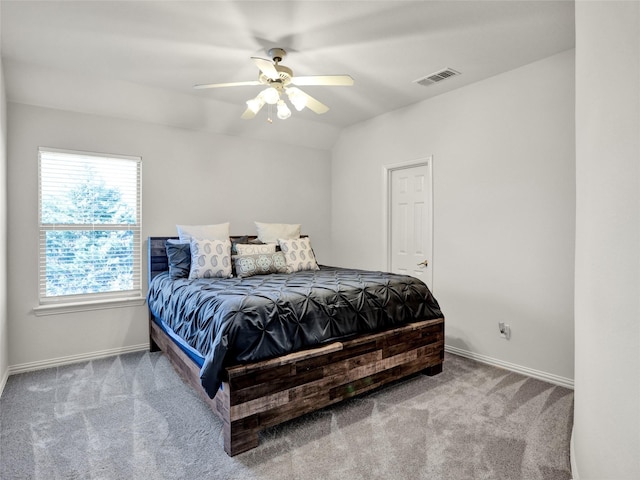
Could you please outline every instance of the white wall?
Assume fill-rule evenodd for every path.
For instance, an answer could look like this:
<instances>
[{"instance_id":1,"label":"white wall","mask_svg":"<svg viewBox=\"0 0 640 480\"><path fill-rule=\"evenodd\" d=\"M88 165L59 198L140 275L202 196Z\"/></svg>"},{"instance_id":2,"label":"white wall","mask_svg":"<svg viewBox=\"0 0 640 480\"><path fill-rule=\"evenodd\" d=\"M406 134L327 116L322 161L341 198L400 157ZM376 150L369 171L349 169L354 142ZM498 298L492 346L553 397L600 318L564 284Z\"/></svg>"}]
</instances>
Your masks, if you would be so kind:
<instances>
[{"instance_id":1,"label":"white wall","mask_svg":"<svg viewBox=\"0 0 640 480\"><path fill-rule=\"evenodd\" d=\"M0 395L2 391L8 376L9 357L8 356L8 332L7 309L7 222L7 192L6 171L7 165L6 144L6 132L7 128L5 88L3 66L0 58Z\"/></svg>"},{"instance_id":2,"label":"white wall","mask_svg":"<svg viewBox=\"0 0 640 480\"><path fill-rule=\"evenodd\" d=\"M143 236L175 234L175 223L191 224L231 222L231 234L255 233L254 221L293 223L302 223L302 232L310 235L320 262L326 262L330 255L330 154L326 151L140 122L31 106L8 102L8 246L9 310L9 364L18 369L66 357L142 345L148 341L146 306L36 317L31 310L37 305L37 150L39 146L142 156Z\"/></svg>"},{"instance_id":3,"label":"white wall","mask_svg":"<svg viewBox=\"0 0 640 480\"><path fill-rule=\"evenodd\" d=\"M576 358L574 436L574 478L582 480L597 479L632 480L640 477L640 2L588 2L578 1L576 5L576 160L577 197L576 226L575 328Z\"/></svg>"},{"instance_id":4,"label":"white wall","mask_svg":"<svg viewBox=\"0 0 640 480\"><path fill-rule=\"evenodd\" d=\"M334 147L332 163L332 219L333 261L340 265L374 269L386 269L383 232L383 166L434 155L434 292L446 317L446 346L489 360L527 369L559 383L573 383L573 303L575 174L574 125L574 51L566 52L345 129ZM498 321L509 323L513 333L510 341L499 338Z\"/></svg>"}]
</instances>

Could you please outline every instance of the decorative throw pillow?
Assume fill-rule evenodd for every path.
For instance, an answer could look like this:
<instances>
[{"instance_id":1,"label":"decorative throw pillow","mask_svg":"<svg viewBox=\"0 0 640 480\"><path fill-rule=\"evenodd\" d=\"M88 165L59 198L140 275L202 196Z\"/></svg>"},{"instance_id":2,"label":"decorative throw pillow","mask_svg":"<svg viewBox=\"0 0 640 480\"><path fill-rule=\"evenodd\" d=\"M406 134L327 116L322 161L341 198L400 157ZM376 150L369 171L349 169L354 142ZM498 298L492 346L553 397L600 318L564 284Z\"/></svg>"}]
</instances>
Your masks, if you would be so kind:
<instances>
[{"instance_id":1,"label":"decorative throw pillow","mask_svg":"<svg viewBox=\"0 0 640 480\"><path fill-rule=\"evenodd\" d=\"M283 252L275 252L267 253L244 255L240 255L233 257L235 272L238 277L249 277L255 275L275 273L288 273L287 264Z\"/></svg>"},{"instance_id":2,"label":"decorative throw pillow","mask_svg":"<svg viewBox=\"0 0 640 480\"><path fill-rule=\"evenodd\" d=\"M290 224L268 223L255 222L256 227L259 240L265 243L277 243L279 238L286 239L300 238L301 224Z\"/></svg>"},{"instance_id":3,"label":"decorative throw pillow","mask_svg":"<svg viewBox=\"0 0 640 480\"><path fill-rule=\"evenodd\" d=\"M189 277L191 262L191 256L190 243L183 243L173 240L167 240L165 245L169 266L169 274L172 279L185 278Z\"/></svg>"},{"instance_id":4,"label":"decorative throw pillow","mask_svg":"<svg viewBox=\"0 0 640 480\"><path fill-rule=\"evenodd\" d=\"M304 238L292 239L280 239L278 240L281 250L284 254L289 273L304 270L320 270L311 247L311 243L309 237Z\"/></svg>"},{"instance_id":5,"label":"decorative throw pillow","mask_svg":"<svg viewBox=\"0 0 640 480\"><path fill-rule=\"evenodd\" d=\"M237 245L241 244L245 244L249 243L249 237L245 235L246 236L236 237L232 237L230 238L231 242L231 256L236 255L238 254L237 249Z\"/></svg>"},{"instance_id":6,"label":"decorative throw pillow","mask_svg":"<svg viewBox=\"0 0 640 480\"><path fill-rule=\"evenodd\" d=\"M189 242L193 238L200 239L219 240L223 241L229 239L229 223L227 223L212 225L176 225L180 240Z\"/></svg>"},{"instance_id":7,"label":"decorative throw pillow","mask_svg":"<svg viewBox=\"0 0 640 480\"><path fill-rule=\"evenodd\" d=\"M270 244L236 244L236 251L238 255L248 255L265 254L276 253L276 246L275 242Z\"/></svg>"},{"instance_id":8,"label":"decorative throw pillow","mask_svg":"<svg viewBox=\"0 0 640 480\"><path fill-rule=\"evenodd\" d=\"M191 264L190 268L189 279L205 278L228 278L232 275L230 249L231 251L231 242L227 239L227 241L202 239L192 239L190 244L191 256Z\"/></svg>"}]
</instances>

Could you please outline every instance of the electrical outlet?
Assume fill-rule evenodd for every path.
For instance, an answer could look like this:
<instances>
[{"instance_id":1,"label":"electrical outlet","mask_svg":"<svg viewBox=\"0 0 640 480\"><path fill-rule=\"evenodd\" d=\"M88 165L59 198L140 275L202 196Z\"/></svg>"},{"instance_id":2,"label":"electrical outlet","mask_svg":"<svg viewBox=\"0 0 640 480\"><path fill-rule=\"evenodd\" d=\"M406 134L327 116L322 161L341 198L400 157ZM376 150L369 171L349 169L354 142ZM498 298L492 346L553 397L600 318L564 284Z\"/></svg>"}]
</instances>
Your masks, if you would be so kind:
<instances>
[{"instance_id":1,"label":"electrical outlet","mask_svg":"<svg viewBox=\"0 0 640 480\"><path fill-rule=\"evenodd\" d=\"M499 330L501 338L510 339L510 326L506 324L503 322L499 322Z\"/></svg>"}]
</instances>

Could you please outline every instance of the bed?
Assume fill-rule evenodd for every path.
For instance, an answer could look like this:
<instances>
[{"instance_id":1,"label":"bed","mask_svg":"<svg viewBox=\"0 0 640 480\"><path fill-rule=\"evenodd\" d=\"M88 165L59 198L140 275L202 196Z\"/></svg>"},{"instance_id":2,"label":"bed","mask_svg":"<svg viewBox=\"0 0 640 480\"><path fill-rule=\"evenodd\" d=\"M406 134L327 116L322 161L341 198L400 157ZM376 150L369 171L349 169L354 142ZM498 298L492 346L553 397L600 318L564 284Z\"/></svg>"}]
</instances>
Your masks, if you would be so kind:
<instances>
[{"instance_id":1,"label":"bed","mask_svg":"<svg viewBox=\"0 0 640 480\"><path fill-rule=\"evenodd\" d=\"M163 350L177 371L202 397L223 422L224 451L231 456L250 450L259 444L259 431L419 372L432 376L441 372L444 358L444 318L436 301L423 283L410 277L386 273L321 266L318 270L223 279L171 279L165 242L176 237L148 237L149 291L148 295L150 343L151 351ZM253 241L255 236L231 237L234 242Z\"/></svg>"}]
</instances>

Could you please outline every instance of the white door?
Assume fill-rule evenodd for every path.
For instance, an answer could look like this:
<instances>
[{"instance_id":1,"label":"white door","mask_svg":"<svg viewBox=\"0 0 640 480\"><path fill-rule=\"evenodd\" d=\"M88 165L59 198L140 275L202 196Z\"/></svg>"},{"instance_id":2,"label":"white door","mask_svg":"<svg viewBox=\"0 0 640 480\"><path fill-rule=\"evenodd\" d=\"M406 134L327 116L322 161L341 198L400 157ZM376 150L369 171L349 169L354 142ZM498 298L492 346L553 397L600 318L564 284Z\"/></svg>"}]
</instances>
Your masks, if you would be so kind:
<instances>
[{"instance_id":1,"label":"white door","mask_svg":"<svg viewBox=\"0 0 640 480\"><path fill-rule=\"evenodd\" d=\"M432 273L432 193L431 158L422 163L409 166L388 169L389 208L388 237L389 260L391 272L411 275L423 280L431 290L433 288Z\"/></svg>"}]
</instances>

